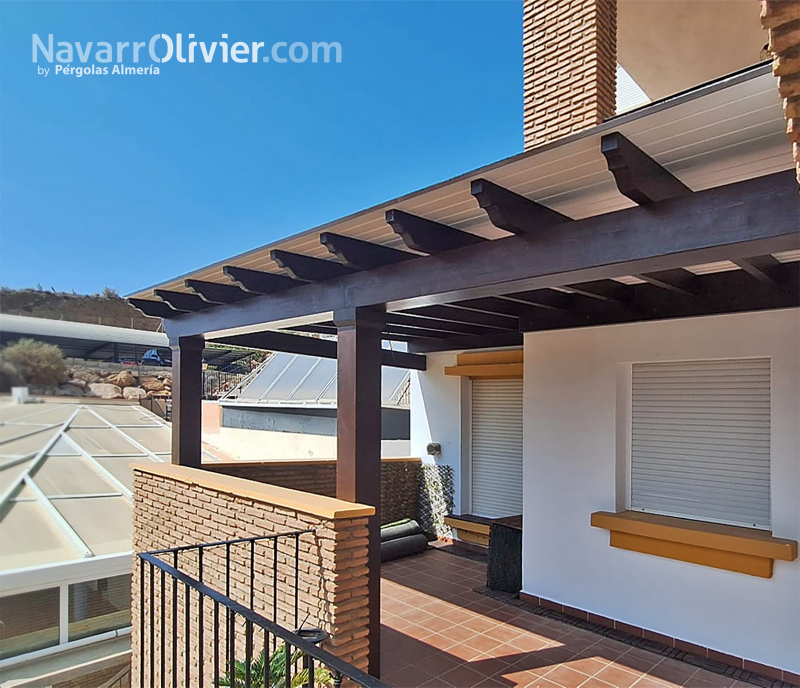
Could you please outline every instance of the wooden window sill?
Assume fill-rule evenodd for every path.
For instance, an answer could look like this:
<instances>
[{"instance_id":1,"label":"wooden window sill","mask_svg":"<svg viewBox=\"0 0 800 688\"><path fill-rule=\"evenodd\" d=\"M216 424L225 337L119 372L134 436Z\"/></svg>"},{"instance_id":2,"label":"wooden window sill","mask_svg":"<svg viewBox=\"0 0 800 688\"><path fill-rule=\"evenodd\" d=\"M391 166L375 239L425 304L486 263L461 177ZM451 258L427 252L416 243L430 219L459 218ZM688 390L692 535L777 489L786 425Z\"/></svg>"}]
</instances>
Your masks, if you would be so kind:
<instances>
[{"instance_id":1,"label":"wooden window sill","mask_svg":"<svg viewBox=\"0 0 800 688\"><path fill-rule=\"evenodd\" d=\"M776 538L766 531L629 511L616 513L603 511L591 514L591 526L610 530L610 546L717 568L771 579L775 560L794 561L798 554L798 543L793 540Z\"/></svg>"}]
</instances>

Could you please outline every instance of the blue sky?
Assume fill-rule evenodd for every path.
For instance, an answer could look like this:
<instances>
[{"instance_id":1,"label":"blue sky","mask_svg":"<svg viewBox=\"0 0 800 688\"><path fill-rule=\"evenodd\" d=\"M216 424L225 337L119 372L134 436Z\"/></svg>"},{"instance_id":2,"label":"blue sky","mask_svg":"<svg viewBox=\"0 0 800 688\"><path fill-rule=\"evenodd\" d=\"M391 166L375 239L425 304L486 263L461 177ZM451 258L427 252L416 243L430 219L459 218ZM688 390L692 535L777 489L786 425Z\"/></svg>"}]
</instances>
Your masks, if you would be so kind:
<instances>
[{"instance_id":1,"label":"blue sky","mask_svg":"<svg viewBox=\"0 0 800 688\"><path fill-rule=\"evenodd\" d=\"M0 285L18 288L40 284L46 289L92 293L108 287L127 293L519 152L522 148L521 1L412 1L379 2L2 2L0 13ZM55 42L148 41L156 33L194 35L198 41L254 42L337 41L343 46L341 64L205 63L197 56L194 64L162 63L159 76L70 76L53 74L57 61L32 63L32 36L35 32L46 43L51 32ZM144 49L139 66L154 65ZM37 75L38 64L51 69L47 77ZM93 52L85 66L101 66Z\"/></svg>"}]
</instances>

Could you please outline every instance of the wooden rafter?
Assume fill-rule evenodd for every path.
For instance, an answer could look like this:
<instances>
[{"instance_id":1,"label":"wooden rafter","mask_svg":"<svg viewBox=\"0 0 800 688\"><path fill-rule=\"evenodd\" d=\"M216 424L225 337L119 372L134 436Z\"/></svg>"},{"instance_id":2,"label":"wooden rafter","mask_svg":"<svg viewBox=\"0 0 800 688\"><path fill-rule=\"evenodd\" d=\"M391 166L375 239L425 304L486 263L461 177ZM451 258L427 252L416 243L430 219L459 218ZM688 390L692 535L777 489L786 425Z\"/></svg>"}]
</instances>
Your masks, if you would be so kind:
<instances>
[{"instance_id":1,"label":"wooden rafter","mask_svg":"<svg viewBox=\"0 0 800 688\"><path fill-rule=\"evenodd\" d=\"M419 256L414 254L378 244L329 232L322 232L320 236L320 242L344 264L355 269L368 270L408 260Z\"/></svg>"},{"instance_id":2,"label":"wooden rafter","mask_svg":"<svg viewBox=\"0 0 800 688\"><path fill-rule=\"evenodd\" d=\"M283 250L273 250L270 254L271 258L281 267L289 271L296 279L310 282L323 281L351 274L355 271L351 268L336 262L307 256Z\"/></svg>"},{"instance_id":3,"label":"wooden rafter","mask_svg":"<svg viewBox=\"0 0 800 688\"><path fill-rule=\"evenodd\" d=\"M146 316L162 318L172 318L179 314L175 309L162 301L158 301L147 299L141 299L132 297L127 299L128 303L141 312Z\"/></svg>"},{"instance_id":4,"label":"wooden rafter","mask_svg":"<svg viewBox=\"0 0 800 688\"><path fill-rule=\"evenodd\" d=\"M168 305L177 311L188 312L193 312L203 310L212 306L195 294L190 294L161 289L155 289L154 294Z\"/></svg>"},{"instance_id":5,"label":"wooden rafter","mask_svg":"<svg viewBox=\"0 0 800 688\"><path fill-rule=\"evenodd\" d=\"M609 171L613 174L618 188L621 193L639 205L646 205L692 193L690 189L656 161L618 132L604 135L601 140L601 150L606 159Z\"/></svg>"},{"instance_id":6,"label":"wooden rafter","mask_svg":"<svg viewBox=\"0 0 800 688\"><path fill-rule=\"evenodd\" d=\"M461 247L484 242L484 238L437 222L413 215L397 209L387 210L385 215L386 221L403 240L406 245L413 250L428 254L435 254Z\"/></svg>"},{"instance_id":7,"label":"wooden rafter","mask_svg":"<svg viewBox=\"0 0 800 688\"><path fill-rule=\"evenodd\" d=\"M516 234L521 234L538 231L547 227L571 221L571 218L518 194L485 179L476 179L471 182L471 193L488 216L493 225L506 231Z\"/></svg>"},{"instance_id":8,"label":"wooden rafter","mask_svg":"<svg viewBox=\"0 0 800 688\"><path fill-rule=\"evenodd\" d=\"M253 295L246 292L235 286L192 279L185 279L185 286L205 301L211 304L226 304L235 303L252 297Z\"/></svg>"},{"instance_id":9,"label":"wooden rafter","mask_svg":"<svg viewBox=\"0 0 800 688\"><path fill-rule=\"evenodd\" d=\"M268 294L298 285L302 283L290 277L284 275L255 270L234 266L223 266L223 273L233 281L238 284L241 289L256 294Z\"/></svg>"}]
</instances>

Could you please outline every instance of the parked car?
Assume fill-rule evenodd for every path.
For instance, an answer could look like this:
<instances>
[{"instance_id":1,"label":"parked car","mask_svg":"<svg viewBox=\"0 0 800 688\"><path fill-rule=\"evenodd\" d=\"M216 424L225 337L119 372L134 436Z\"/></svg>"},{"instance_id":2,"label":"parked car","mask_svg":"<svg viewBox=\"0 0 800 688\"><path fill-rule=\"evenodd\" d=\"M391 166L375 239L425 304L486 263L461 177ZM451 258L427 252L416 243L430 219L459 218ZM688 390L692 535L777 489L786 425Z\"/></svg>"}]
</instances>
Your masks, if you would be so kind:
<instances>
[{"instance_id":1,"label":"parked car","mask_svg":"<svg viewBox=\"0 0 800 688\"><path fill-rule=\"evenodd\" d=\"M172 352L168 349L150 349L142 356L141 365L162 366L172 366Z\"/></svg>"}]
</instances>

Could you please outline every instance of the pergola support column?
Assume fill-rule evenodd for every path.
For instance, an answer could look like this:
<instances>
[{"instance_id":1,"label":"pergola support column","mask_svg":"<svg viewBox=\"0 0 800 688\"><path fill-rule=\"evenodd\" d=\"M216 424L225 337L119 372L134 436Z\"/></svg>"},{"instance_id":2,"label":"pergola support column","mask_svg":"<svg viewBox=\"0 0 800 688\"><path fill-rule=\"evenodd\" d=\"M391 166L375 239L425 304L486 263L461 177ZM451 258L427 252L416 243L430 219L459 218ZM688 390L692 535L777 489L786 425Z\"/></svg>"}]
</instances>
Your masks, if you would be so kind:
<instances>
[{"instance_id":1,"label":"pergola support column","mask_svg":"<svg viewBox=\"0 0 800 688\"><path fill-rule=\"evenodd\" d=\"M337 465L337 498L374 506L376 511L369 524L369 647L368 672L378 678L380 674L380 512L381 486L381 327L385 319L384 308L369 307L348 309L335 312L334 317L338 332Z\"/></svg>"},{"instance_id":2,"label":"pergola support column","mask_svg":"<svg viewBox=\"0 0 800 688\"><path fill-rule=\"evenodd\" d=\"M202 361L204 342L203 337L181 337L176 345L172 345L172 452L171 456L173 464L194 467L200 467L202 454L201 446L202 438Z\"/></svg>"}]
</instances>

